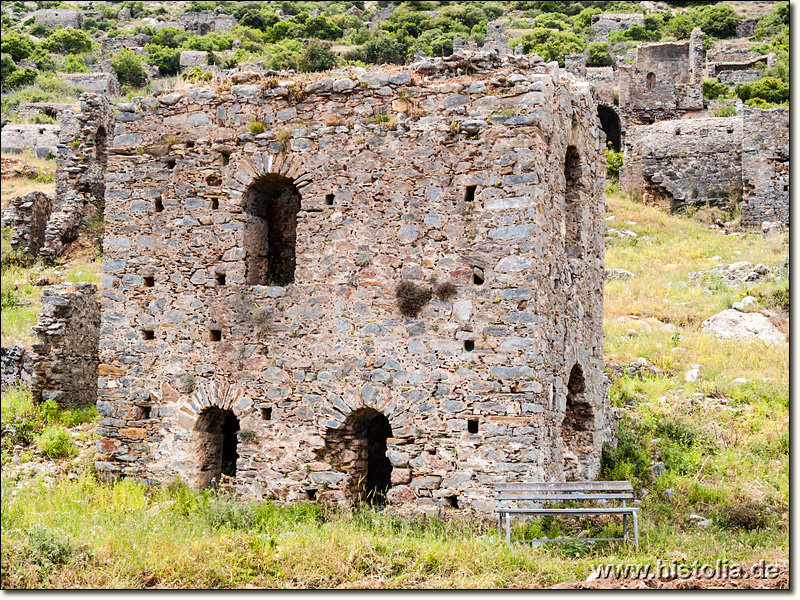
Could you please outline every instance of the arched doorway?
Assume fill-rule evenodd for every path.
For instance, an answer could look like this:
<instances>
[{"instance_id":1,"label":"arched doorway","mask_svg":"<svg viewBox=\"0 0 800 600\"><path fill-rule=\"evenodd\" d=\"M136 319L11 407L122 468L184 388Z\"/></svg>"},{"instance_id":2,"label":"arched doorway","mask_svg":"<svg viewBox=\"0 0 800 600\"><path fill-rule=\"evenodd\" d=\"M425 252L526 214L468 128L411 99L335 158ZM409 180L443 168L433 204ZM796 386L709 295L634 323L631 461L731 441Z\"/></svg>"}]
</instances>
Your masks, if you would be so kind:
<instances>
[{"instance_id":1,"label":"arched doorway","mask_svg":"<svg viewBox=\"0 0 800 600\"><path fill-rule=\"evenodd\" d=\"M345 492L348 500L354 505L363 503L376 504L383 504L391 483L392 464L386 455L387 449L387 439L392 436L391 426L386 416L371 408L364 407L352 412L347 418L342 428L330 431L326 437L326 453L333 458L333 468L347 474L348 478Z\"/></svg>"},{"instance_id":2,"label":"arched doorway","mask_svg":"<svg viewBox=\"0 0 800 600\"><path fill-rule=\"evenodd\" d=\"M605 105L598 105L598 117L600 121L601 128L606 135L607 142L610 142L615 151L619 151L621 146L621 124L620 119L615 110Z\"/></svg>"},{"instance_id":3,"label":"arched doorway","mask_svg":"<svg viewBox=\"0 0 800 600\"><path fill-rule=\"evenodd\" d=\"M567 393L565 413L561 428L561 434L564 446L564 475L567 480L583 479L581 455L589 454L592 450L594 437L594 416L592 407L585 396L585 381L580 365L576 364L572 367L567 386Z\"/></svg>"},{"instance_id":4,"label":"arched doorway","mask_svg":"<svg viewBox=\"0 0 800 600\"><path fill-rule=\"evenodd\" d=\"M232 411L215 408L207 408L200 413L192 435L192 440L197 468L196 486L202 488L210 487L214 483L219 484L223 475L230 477L236 477L236 465L238 458L238 441L239 421Z\"/></svg>"},{"instance_id":5,"label":"arched doorway","mask_svg":"<svg viewBox=\"0 0 800 600\"><path fill-rule=\"evenodd\" d=\"M277 174L269 174L258 178L250 186L244 196L244 207L245 222L243 243L246 254L246 280L249 285L285 285L294 281L295 272L297 215L300 209L301 197L292 180Z\"/></svg>"}]
</instances>

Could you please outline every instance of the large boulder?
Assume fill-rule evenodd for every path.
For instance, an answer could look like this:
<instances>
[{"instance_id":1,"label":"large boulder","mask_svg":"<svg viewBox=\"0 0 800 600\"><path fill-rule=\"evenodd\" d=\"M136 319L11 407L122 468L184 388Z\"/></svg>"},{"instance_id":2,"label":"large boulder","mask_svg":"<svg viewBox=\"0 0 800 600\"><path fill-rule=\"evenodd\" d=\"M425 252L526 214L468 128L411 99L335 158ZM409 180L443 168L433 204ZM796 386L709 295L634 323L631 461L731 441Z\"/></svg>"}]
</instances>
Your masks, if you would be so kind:
<instances>
[{"instance_id":1,"label":"large boulder","mask_svg":"<svg viewBox=\"0 0 800 600\"><path fill-rule=\"evenodd\" d=\"M701 326L701 331L723 339L731 339L761 341L771 345L787 341L784 335L767 316L757 312L743 312L733 309L727 309L705 320Z\"/></svg>"}]
</instances>

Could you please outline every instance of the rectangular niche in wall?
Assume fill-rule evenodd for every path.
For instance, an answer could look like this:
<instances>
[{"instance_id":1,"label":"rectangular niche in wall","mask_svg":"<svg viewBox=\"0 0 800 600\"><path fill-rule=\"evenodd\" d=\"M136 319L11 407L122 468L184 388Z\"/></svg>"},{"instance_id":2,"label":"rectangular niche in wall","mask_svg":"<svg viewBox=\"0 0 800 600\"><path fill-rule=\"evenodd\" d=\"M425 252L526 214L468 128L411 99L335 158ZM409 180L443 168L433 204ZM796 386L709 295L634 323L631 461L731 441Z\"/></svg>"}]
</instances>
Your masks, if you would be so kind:
<instances>
[{"instance_id":1,"label":"rectangular niche in wall","mask_svg":"<svg viewBox=\"0 0 800 600\"><path fill-rule=\"evenodd\" d=\"M286 285L293 282L295 273L297 214L300 209L301 197L292 180L279 175L269 174L256 179L245 192L244 199L245 224L243 241L246 254L246 282L250 285Z\"/></svg>"},{"instance_id":2,"label":"rectangular niche in wall","mask_svg":"<svg viewBox=\"0 0 800 600\"><path fill-rule=\"evenodd\" d=\"M568 146L566 153L564 167L564 172L566 181L565 188L565 237L564 241L566 256L570 258L582 256L583 203L582 198L585 192L582 180L582 167L580 157L577 150L574 146Z\"/></svg>"}]
</instances>

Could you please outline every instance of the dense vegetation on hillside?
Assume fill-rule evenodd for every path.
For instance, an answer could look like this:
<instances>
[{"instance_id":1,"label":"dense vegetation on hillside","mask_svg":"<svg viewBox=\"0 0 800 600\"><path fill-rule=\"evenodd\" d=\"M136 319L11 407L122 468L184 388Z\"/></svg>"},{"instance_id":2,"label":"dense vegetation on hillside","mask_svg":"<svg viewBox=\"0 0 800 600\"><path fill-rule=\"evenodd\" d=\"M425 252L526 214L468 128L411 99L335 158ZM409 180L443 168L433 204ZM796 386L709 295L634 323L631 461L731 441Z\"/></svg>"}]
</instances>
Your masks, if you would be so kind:
<instances>
[{"instance_id":1,"label":"dense vegetation on hillside","mask_svg":"<svg viewBox=\"0 0 800 600\"><path fill-rule=\"evenodd\" d=\"M186 11L218 10L235 18L238 24L227 32L196 35L172 26L158 28L142 19L157 19L168 23L181 15L139 0L110 4L97 3L98 17L85 17L79 29L57 27L52 29L36 21L23 2L2 1L2 85L4 93L3 109L12 108L20 102L50 100L76 93L52 79L54 72L87 72L101 60L109 59L122 84L136 89L148 83L143 63L158 67L162 76L177 75L181 50L208 51L208 63L229 70L243 63L262 61L266 68L314 72L340 65L405 64L420 52L432 56L451 55L455 36L483 46L487 22L502 18L516 35L510 45L563 64L565 54L586 53L588 66L607 66L625 60L626 52L641 42L685 40L696 25L706 33L705 49L711 48L715 40L735 37L739 16L728 4L711 2L667 2L674 10L650 13L637 2L609 1L554 2L521 0L496 0L468 2L426 0L366 3L362 0L332 2L326 7L313 1L191 1ZM778 54L777 66L765 72L765 80L736 91L741 99L757 105L788 102L789 9L787 1L759 20L752 51ZM590 18L599 13L644 13L644 25L610 33L607 41L596 40ZM126 50L108 56L101 53L101 38L140 33L150 36L144 54ZM37 8L71 8L68 2L37 1ZM377 11L394 8L389 16L372 23ZM131 20L117 20L122 9L130 10Z\"/></svg>"}]
</instances>

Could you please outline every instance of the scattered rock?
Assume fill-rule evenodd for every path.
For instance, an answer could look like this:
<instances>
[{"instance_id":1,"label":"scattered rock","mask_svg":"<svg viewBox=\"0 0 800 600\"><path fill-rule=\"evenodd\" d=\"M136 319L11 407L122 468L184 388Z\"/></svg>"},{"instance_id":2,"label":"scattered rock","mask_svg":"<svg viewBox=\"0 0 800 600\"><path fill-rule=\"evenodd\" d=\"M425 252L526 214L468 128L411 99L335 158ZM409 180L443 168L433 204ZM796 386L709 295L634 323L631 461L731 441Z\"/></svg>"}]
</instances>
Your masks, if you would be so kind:
<instances>
[{"instance_id":1,"label":"scattered rock","mask_svg":"<svg viewBox=\"0 0 800 600\"><path fill-rule=\"evenodd\" d=\"M742 312L732 309L727 309L705 320L701 326L701 331L715 336L722 339L730 339L760 341L770 345L785 342L787 337L777 328L767 316L757 312Z\"/></svg>"},{"instance_id":2,"label":"scattered rock","mask_svg":"<svg viewBox=\"0 0 800 600\"><path fill-rule=\"evenodd\" d=\"M626 279L636 276L632 272L619 268L606 268L605 271L605 279L608 280L622 279Z\"/></svg>"},{"instance_id":3,"label":"scattered rock","mask_svg":"<svg viewBox=\"0 0 800 600\"><path fill-rule=\"evenodd\" d=\"M698 381L700 374L701 365L693 365L687 372L685 376L685 382L690 383Z\"/></svg>"}]
</instances>

